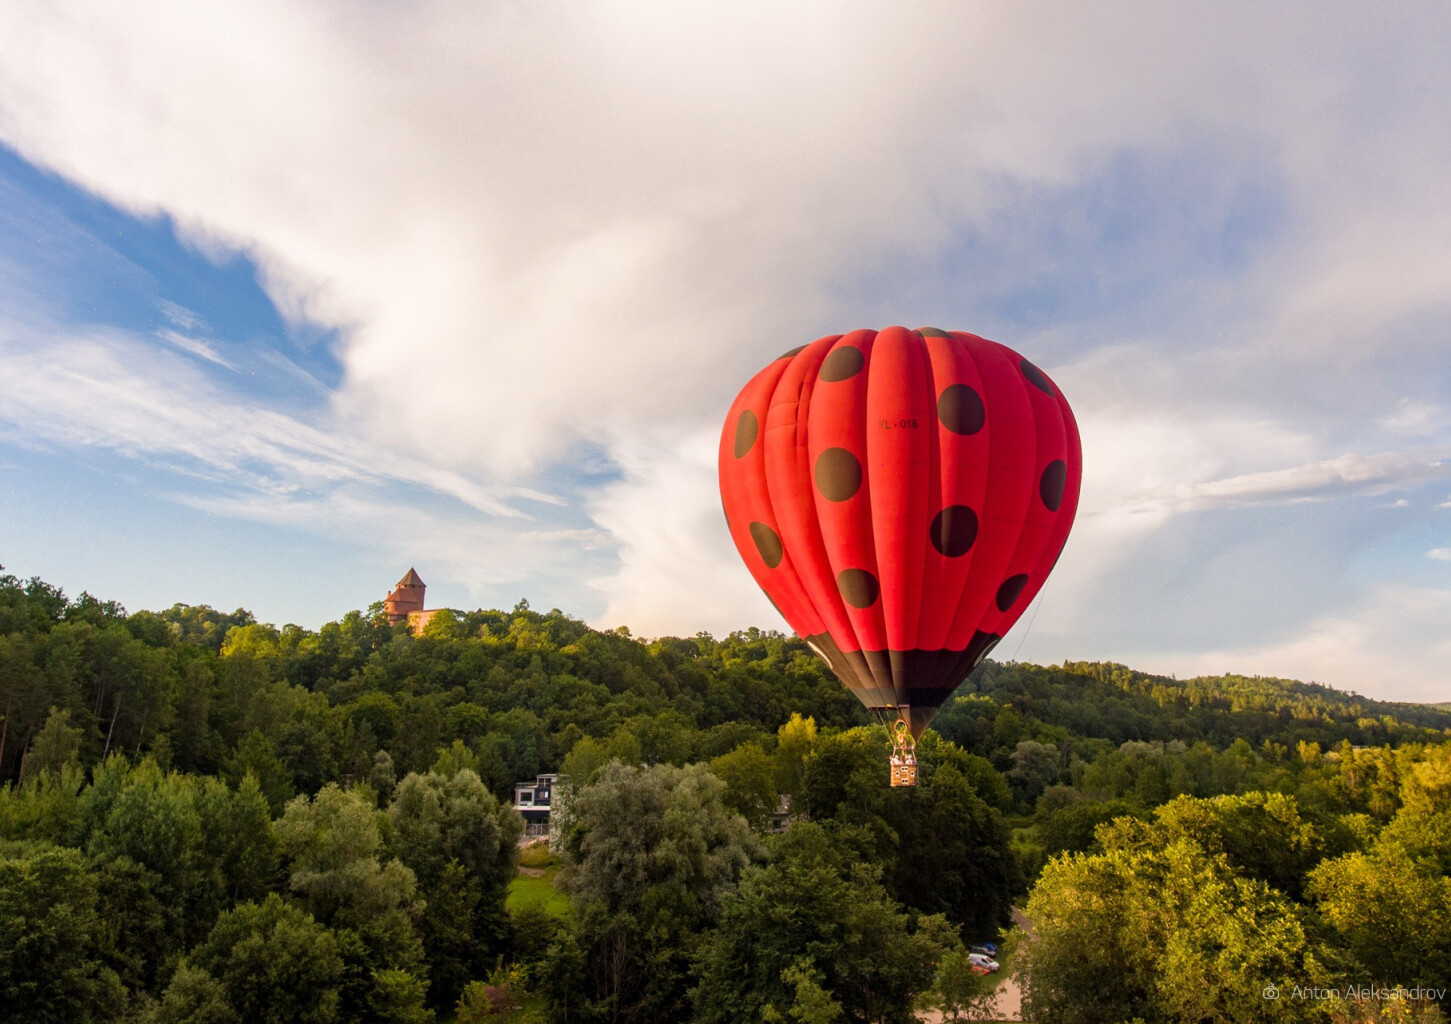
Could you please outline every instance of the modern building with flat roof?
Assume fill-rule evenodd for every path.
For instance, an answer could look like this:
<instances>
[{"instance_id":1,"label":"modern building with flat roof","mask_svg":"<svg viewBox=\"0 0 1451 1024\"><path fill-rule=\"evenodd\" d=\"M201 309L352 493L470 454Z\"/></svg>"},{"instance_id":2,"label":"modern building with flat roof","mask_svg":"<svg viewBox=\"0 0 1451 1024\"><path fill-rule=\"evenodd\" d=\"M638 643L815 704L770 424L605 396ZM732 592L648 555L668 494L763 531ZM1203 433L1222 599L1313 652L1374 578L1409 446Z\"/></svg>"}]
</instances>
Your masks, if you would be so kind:
<instances>
[{"instance_id":1,"label":"modern building with flat roof","mask_svg":"<svg viewBox=\"0 0 1451 1024\"><path fill-rule=\"evenodd\" d=\"M525 837L549 837L552 845L555 838L553 826L557 824L551 812L555 809L555 802L559 781L557 773L539 774L534 780L517 782L515 788L514 806L525 819Z\"/></svg>"}]
</instances>

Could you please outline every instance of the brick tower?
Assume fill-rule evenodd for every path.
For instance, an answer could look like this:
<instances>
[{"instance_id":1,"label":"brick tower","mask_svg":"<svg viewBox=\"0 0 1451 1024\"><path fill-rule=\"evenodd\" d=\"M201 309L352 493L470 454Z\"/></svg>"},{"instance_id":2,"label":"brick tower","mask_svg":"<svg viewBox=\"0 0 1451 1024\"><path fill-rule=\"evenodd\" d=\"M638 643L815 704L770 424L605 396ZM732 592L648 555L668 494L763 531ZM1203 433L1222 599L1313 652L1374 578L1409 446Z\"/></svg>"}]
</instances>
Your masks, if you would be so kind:
<instances>
[{"instance_id":1,"label":"brick tower","mask_svg":"<svg viewBox=\"0 0 1451 1024\"><path fill-rule=\"evenodd\" d=\"M411 567L394 589L387 596L384 603L384 610L390 624L395 624L408 620L411 614L420 613L424 610L426 585Z\"/></svg>"}]
</instances>

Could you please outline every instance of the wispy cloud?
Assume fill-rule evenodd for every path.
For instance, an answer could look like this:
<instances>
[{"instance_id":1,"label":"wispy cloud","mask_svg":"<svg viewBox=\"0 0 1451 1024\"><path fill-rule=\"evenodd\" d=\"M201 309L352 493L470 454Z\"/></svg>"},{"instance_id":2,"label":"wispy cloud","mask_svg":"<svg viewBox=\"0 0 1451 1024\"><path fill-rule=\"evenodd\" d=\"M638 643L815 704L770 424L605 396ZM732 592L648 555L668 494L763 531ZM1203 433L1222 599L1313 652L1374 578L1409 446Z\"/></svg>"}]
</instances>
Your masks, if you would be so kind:
<instances>
[{"instance_id":1,"label":"wispy cloud","mask_svg":"<svg viewBox=\"0 0 1451 1024\"><path fill-rule=\"evenodd\" d=\"M173 325L184 331L194 331L207 329L208 325L204 317L197 312L173 301L162 299L157 302L158 308Z\"/></svg>"},{"instance_id":2,"label":"wispy cloud","mask_svg":"<svg viewBox=\"0 0 1451 1024\"><path fill-rule=\"evenodd\" d=\"M1445 434L1451 416L1443 406L1429 401L1410 399L1402 399L1394 411L1378 418L1376 422L1381 428L1391 432L1410 436L1429 437Z\"/></svg>"},{"instance_id":3,"label":"wispy cloud","mask_svg":"<svg viewBox=\"0 0 1451 1024\"><path fill-rule=\"evenodd\" d=\"M162 329L155 332L158 338L178 349L237 373L237 366L224 358L206 341L199 338L190 337L170 329Z\"/></svg>"},{"instance_id":4,"label":"wispy cloud","mask_svg":"<svg viewBox=\"0 0 1451 1024\"><path fill-rule=\"evenodd\" d=\"M525 486L490 487L463 474L390 449L372 438L359 437L325 413L313 424L222 391L197 370L137 336L117 331L40 335L0 323L0 375L10 383L0 398L0 418L12 439L45 442L75 448L105 448L225 488L236 488L287 506L289 496L349 484L410 483L447 496L487 516L527 519L519 501L560 505L561 497Z\"/></svg>"},{"instance_id":5,"label":"wispy cloud","mask_svg":"<svg viewBox=\"0 0 1451 1024\"><path fill-rule=\"evenodd\" d=\"M477 600L500 601L499 587L521 586L514 598L540 592L555 594L577 607L594 603L581 577L610 569L615 560L609 536L597 528L556 528L546 524L472 515L465 510L442 508L361 483L341 485L324 491L271 493L257 491L202 495L179 490L171 496L177 502L214 515L278 525L333 537L368 538L382 559L401 564L435 565L453 582L465 584Z\"/></svg>"},{"instance_id":6,"label":"wispy cloud","mask_svg":"<svg viewBox=\"0 0 1451 1024\"><path fill-rule=\"evenodd\" d=\"M1263 504L1321 501L1350 496L1375 495L1451 476L1451 449L1407 452L1386 452L1370 455L1351 454L1280 469L1174 486L1130 496L1129 508L1139 510L1167 509L1179 512L1216 508L1240 508Z\"/></svg>"}]
</instances>

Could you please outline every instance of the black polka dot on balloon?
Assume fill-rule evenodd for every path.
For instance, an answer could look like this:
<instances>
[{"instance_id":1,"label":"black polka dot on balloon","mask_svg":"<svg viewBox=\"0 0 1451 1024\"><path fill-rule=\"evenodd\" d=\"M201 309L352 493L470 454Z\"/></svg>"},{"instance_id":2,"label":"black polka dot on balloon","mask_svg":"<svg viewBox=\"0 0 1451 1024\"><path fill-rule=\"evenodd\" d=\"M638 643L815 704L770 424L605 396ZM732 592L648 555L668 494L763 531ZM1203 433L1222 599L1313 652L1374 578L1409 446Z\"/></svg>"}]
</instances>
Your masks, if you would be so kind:
<instances>
[{"instance_id":1,"label":"black polka dot on balloon","mask_svg":"<svg viewBox=\"0 0 1451 1024\"><path fill-rule=\"evenodd\" d=\"M1028 582L1028 574L1020 573L1005 580L1000 586L996 595L996 605L1000 612L1007 612L1019 598Z\"/></svg>"},{"instance_id":2,"label":"black polka dot on balloon","mask_svg":"<svg viewBox=\"0 0 1451 1024\"><path fill-rule=\"evenodd\" d=\"M877 578L870 571L854 568L843 570L837 577L838 588L844 600L850 605L859 609L868 608L874 604L879 596L880 588Z\"/></svg>"},{"instance_id":3,"label":"black polka dot on balloon","mask_svg":"<svg viewBox=\"0 0 1451 1024\"><path fill-rule=\"evenodd\" d=\"M747 409L742 412L738 419L734 439L734 456L738 459L742 458L749 452L756 440L759 432L759 420L751 410Z\"/></svg>"},{"instance_id":4,"label":"black polka dot on balloon","mask_svg":"<svg viewBox=\"0 0 1451 1024\"><path fill-rule=\"evenodd\" d=\"M1044 373L1024 357L1020 363L1021 372L1030 383L1051 397L1056 397L1052 384Z\"/></svg>"},{"instance_id":5,"label":"black polka dot on balloon","mask_svg":"<svg viewBox=\"0 0 1451 1024\"><path fill-rule=\"evenodd\" d=\"M792 349L782 354L778 359L782 359L791 358L803 351L807 346L803 345Z\"/></svg>"},{"instance_id":6,"label":"black polka dot on balloon","mask_svg":"<svg viewBox=\"0 0 1451 1024\"><path fill-rule=\"evenodd\" d=\"M830 501L839 502L848 500L858 492L862 481L862 468L856 457L845 448L835 447L826 449L819 455L815 464L814 477L818 491Z\"/></svg>"},{"instance_id":7,"label":"black polka dot on balloon","mask_svg":"<svg viewBox=\"0 0 1451 1024\"><path fill-rule=\"evenodd\" d=\"M981 430L985 422L985 409L980 395L970 385L958 383L948 386L939 396L937 407L939 420L949 431L962 435L971 435Z\"/></svg>"},{"instance_id":8,"label":"black polka dot on balloon","mask_svg":"<svg viewBox=\"0 0 1451 1024\"><path fill-rule=\"evenodd\" d=\"M819 373L820 380L828 382L836 382L846 380L860 372L866 362L861 349L850 345L842 345L835 348L822 363Z\"/></svg>"},{"instance_id":9,"label":"black polka dot on balloon","mask_svg":"<svg viewBox=\"0 0 1451 1024\"><path fill-rule=\"evenodd\" d=\"M768 568L774 569L781 563L784 552L781 540L776 531L766 524L759 522L752 522L748 528L758 551Z\"/></svg>"},{"instance_id":10,"label":"black polka dot on balloon","mask_svg":"<svg viewBox=\"0 0 1451 1024\"><path fill-rule=\"evenodd\" d=\"M1066 463L1062 460L1054 460L1044 470L1040 479L1040 496L1045 506L1051 511L1057 511L1061 505L1066 483Z\"/></svg>"},{"instance_id":11,"label":"black polka dot on balloon","mask_svg":"<svg viewBox=\"0 0 1451 1024\"><path fill-rule=\"evenodd\" d=\"M978 517L973 509L965 505L954 505L943 508L934 518L930 526L930 539L933 546L938 552L948 557L958 557L968 552L974 544L978 530Z\"/></svg>"}]
</instances>

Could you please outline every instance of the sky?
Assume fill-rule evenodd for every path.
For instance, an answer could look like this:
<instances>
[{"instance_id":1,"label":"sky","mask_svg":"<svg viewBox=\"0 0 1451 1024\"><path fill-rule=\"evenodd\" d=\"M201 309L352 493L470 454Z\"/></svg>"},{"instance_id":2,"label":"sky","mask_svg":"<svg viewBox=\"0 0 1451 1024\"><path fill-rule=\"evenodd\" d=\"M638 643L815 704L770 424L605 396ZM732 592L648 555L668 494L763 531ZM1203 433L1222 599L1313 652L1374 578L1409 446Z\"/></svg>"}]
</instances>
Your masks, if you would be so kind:
<instances>
[{"instance_id":1,"label":"sky","mask_svg":"<svg viewBox=\"0 0 1451 1024\"><path fill-rule=\"evenodd\" d=\"M294 2L279 0L106 4L16 0L0 5L0 565L137 609L201 603L313 628L378 600L411 565L427 583L429 606L559 608L594 625L649 636L784 626L739 561L721 521L714 463L724 413L743 382L786 348L860 327L935 325L1000 340L1046 368L1075 408L1086 476L1078 521L1052 578L994 656L1026 661L1109 660L1179 677L1227 672L1306 679L1390 700L1451 701L1451 75L1451 7L1427 3L994 3Z\"/></svg>"}]
</instances>

